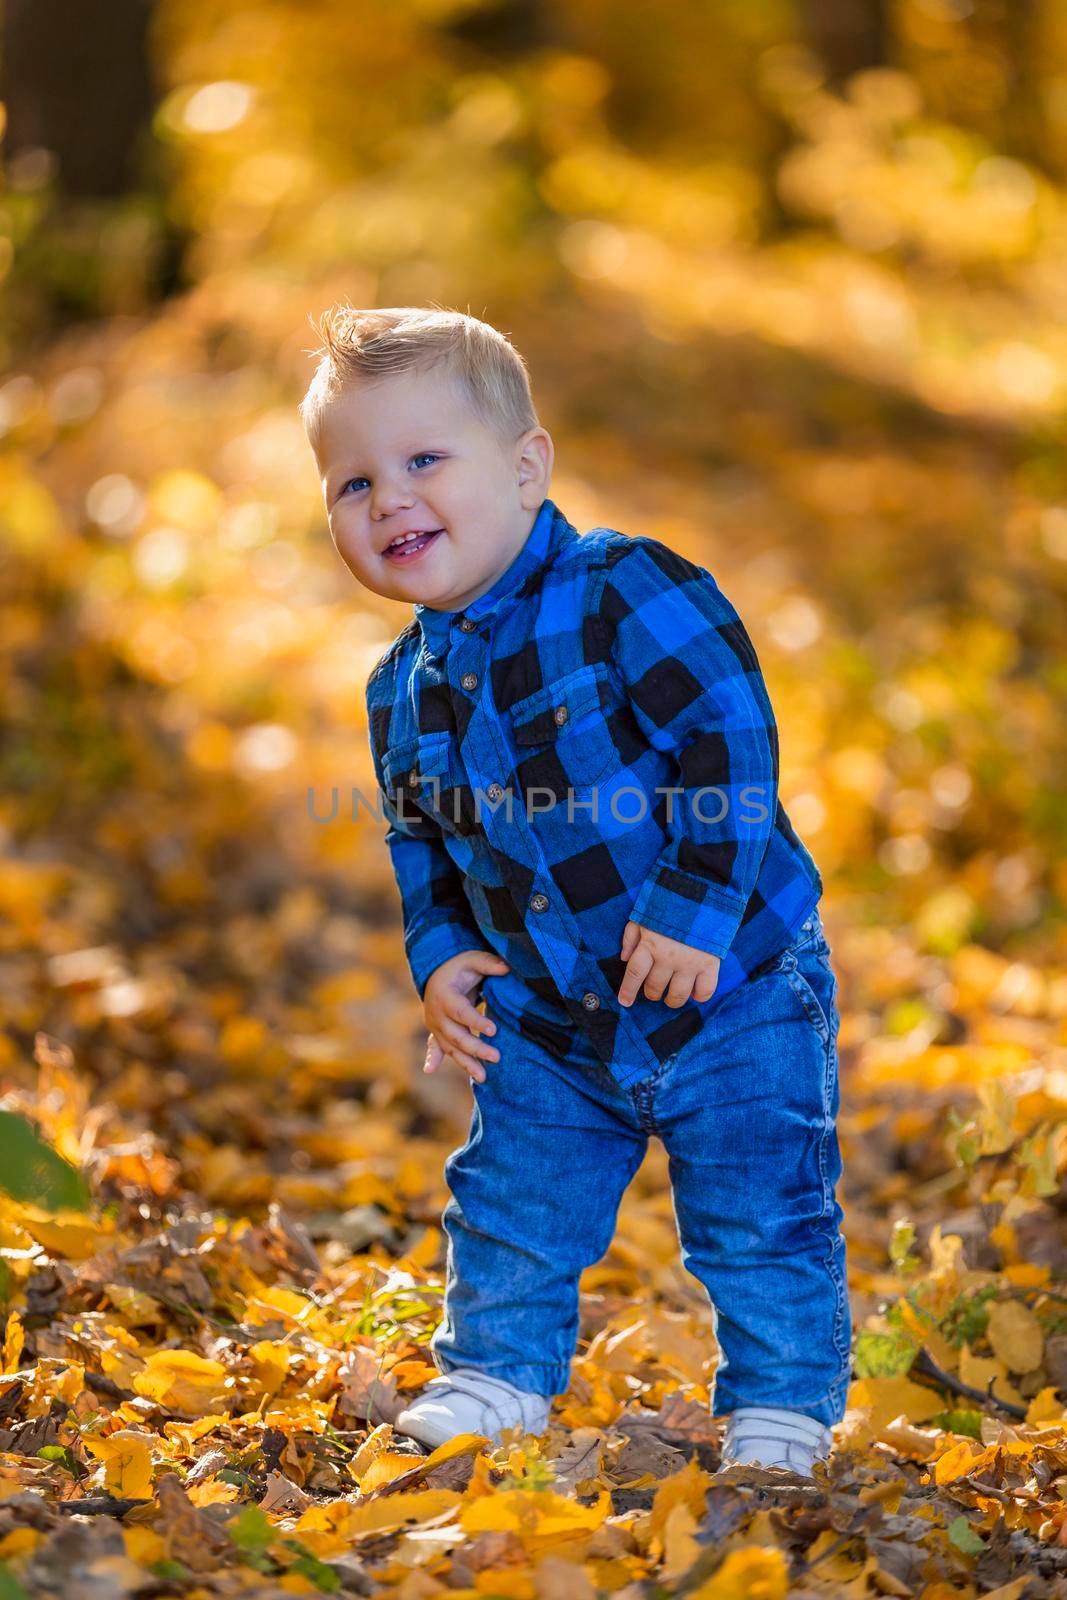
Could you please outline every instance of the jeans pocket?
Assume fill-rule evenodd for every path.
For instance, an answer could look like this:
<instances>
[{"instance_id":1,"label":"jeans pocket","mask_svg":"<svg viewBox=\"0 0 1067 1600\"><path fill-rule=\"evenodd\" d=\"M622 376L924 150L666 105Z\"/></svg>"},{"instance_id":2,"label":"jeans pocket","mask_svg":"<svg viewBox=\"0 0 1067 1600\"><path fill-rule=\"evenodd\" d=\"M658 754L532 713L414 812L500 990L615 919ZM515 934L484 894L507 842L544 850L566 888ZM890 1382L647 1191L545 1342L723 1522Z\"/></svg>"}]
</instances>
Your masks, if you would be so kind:
<instances>
[{"instance_id":1,"label":"jeans pocket","mask_svg":"<svg viewBox=\"0 0 1067 1600\"><path fill-rule=\"evenodd\" d=\"M830 950L816 909L795 933L789 943L775 955L759 965L751 975L755 977L766 972L782 973L788 970L799 959L810 952L815 952L828 959Z\"/></svg>"},{"instance_id":2,"label":"jeans pocket","mask_svg":"<svg viewBox=\"0 0 1067 1600\"><path fill-rule=\"evenodd\" d=\"M816 914L812 928L802 930L799 936L774 962L771 970L787 979L790 987L825 1044L829 1045L835 1041L839 1022L836 1001L838 985L836 975L831 964L830 951Z\"/></svg>"},{"instance_id":3,"label":"jeans pocket","mask_svg":"<svg viewBox=\"0 0 1067 1600\"><path fill-rule=\"evenodd\" d=\"M824 1043L829 1043L832 1027L832 986L828 1000L825 982L821 981L828 975L833 986L837 983L832 974L828 972L818 955L813 958L819 962L819 981L815 981L816 975L811 973L811 956L801 964L795 960L784 971L790 985Z\"/></svg>"}]
</instances>

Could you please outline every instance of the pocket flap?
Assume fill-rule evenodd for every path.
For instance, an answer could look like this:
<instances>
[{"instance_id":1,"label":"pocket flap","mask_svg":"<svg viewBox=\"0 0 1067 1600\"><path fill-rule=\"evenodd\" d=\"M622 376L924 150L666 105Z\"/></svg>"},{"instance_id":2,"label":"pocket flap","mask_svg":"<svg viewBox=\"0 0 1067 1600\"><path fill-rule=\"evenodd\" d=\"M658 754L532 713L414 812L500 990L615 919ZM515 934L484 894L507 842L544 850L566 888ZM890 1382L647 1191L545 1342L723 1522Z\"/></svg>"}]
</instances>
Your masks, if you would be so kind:
<instances>
[{"instance_id":1,"label":"pocket flap","mask_svg":"<svg viewBox=\"0 0 1067 1600\"><path fill-rule=\"evenodd\" d=\"M606 680L606 669L595 663L590 663L570 672L513 704L510 713L513 735L518 744L543 744L566 732L581 718L600 709L603 702L600 685Z\"/></svg>"},{"instance_id":2,"label":"pocket flap","mask_svg":"<svg viewBox=\"0 0 1067 1600\"><path fill-rule=\"evenodd\" d=\"M448 770L450 735L446 732L423 735L388 749L383 756L383 767L387 789L392 793L400 786L412 793L418 792L423 779L439 778Z\"/></svg>"}]
</instances>

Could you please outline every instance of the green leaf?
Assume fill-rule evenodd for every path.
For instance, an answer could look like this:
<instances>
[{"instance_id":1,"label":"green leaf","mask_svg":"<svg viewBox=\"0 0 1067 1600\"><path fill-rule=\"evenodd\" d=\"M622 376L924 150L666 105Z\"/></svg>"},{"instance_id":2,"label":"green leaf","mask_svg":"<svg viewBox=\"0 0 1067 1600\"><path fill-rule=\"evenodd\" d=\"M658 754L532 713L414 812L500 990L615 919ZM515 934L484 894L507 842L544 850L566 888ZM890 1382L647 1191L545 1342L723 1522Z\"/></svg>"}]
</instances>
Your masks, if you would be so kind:
<instances>
[{"instance_id":1,"label":"green leaf","mask_svg":"<svg viewBox=\"0 0 1067 1600\"><path fill-rule=\"evenodd\" d=\"M899 1219L894 1225L890 1242L889 1251L891 1259L898 1270L908 1262L909 1255L916 1236L914 1224L905 1219Z\"/></svg>"},{"instance_id":2,"label":"green leaf","mask_svg":"<svg viewBox=\"0 0 1067 1600\"><path fill-rule=\"evenodd\" d=\"M0 1600L30 1600L30 1596L20 1582L5 1563L0 1563Z\"/></svg>"},{"instance_id":3,"label":"green leaf","mask_svg":"<svg viewBox=\"0 0 1067 1600\"><path fill-rule=\"evenodd\" d=\"M255 1553L264 1552L277 1537L277 1531L264 1512L257 1506L245 1506L239 1514L226 1524L227 1530L234 1543L243 1550Z\"/></svg>"},{"instance_id":4,"label":"green leaf","mask_svg":"<svg viewBox=\"0 0 1067 1600\"><path fill-rule=\"evenodd\" d=\"M58 1445L50 1445L39 1448L36 1453L39 1458L60 1463L75 1479L86 1475L86 1469L73 1454L69 1447Z\"/></svg>"},{"instance_id":5,"label":"green leaf","mask_svg":"<svg viewBox=\"0 0 1067 1600\"><path fill-rule=\"evenodd\" d=\"M1059 1186L1056 1164L1056 1146L1047 1124L1042 1124L1028 1137L1022 1141L1017 1157L1019 1164L1029 1176L1028 1190L1039 1196L1046 1196L1056 1193Z\"/></svg>"},{"instance_id":6,"label":"green leaf","mask_svg":"<svg viewBox=\"0 0 1067 1600\"><path fill-rule=\"evenodd\" d=\"M948 1526L947 1531L950 1542L964 1553L970 1555L978 1555L986 1549L986 1541L974 1531L966 1517L960 1514Z\"/></svg>"},{"instance_id":7,"label":"green leaf","mask_svg":"<svg viewBox=\"0 0 1067 1600\"><path fill-rule=\"evenodd\" d=\"M517 1475L510 1473L500 1480L499 1489L532 1489L537 1491L554 1490L556 1486L555 1473L545 1460L536 1456L527 1462L522 1473Z\"/></svg>"},{"instance_id":8,"label":"green leaf","mask_svg":"<svg viewBox=\"0 0 1067 1600\"><path fill-rule=\"evenodd\" d=\"M333 1569L312 1556L299 1558L290 1570L306 1577L321 1591L327 1593L337 1593L341 1587L341 1579Z\"/></svg>"},{"instance_id":9,"label":"green leaf","mask_svg":"<svg viewBox=\"0 0 1067 1600\"><path fill-rule=\"evenodd\" d=\"M864 1329L857 1337L854 1359L854 1368L857 1378L867 1378L897 1376L907 1372L912 1365L918 1353L918 1345L909 1335L902 1331L883 1333Z\"/></svg>"},{"instance_id":10,"label":"green leaf","mask_svg":"<svg viewBox=\"0 0 1067 1600\"><path fill-rule=\"evenodd\" d=\"M250 1474L237 1468L227 1467L219 1470L216 1476L220 1481L239 1488L245 1489L253 1487L254 1481Z\"/></svg>"},{"instance_id":11,"label":"green leaf","mask_svg":"<svg viewBox=\"0 0 1067 1600\"><path fill-rule=\"evenodd\" d=\"M982 1287L972 1295L962 1294L956 1297L942 1317L939 1326L944 1337L957 1348L965 1342L972 1346L986 1332L990 1313L988 1301L999 1293L997 1284L991 1284Z\"/></svg>"},{"instance_id":12,"label":"green leaf","mask_svg":"<svg viewBox=\"0 0 1067 1600\"><path fill-rule=\"evenodd\" d=\"M931 1425L951 1433L968 1436L981 1443L981 1433L982 1413L968 1410L953 1409L944 1411L931 1418Z\"/></svg>"},{"instance_id":13,"label":"green leaf","mask_svg":"<svg viewBox=\"0 0 1067 1600\"><path fill-rule=\"evenodd\" d=\"M57 1211L62 1209L87 1210L90 1202L89 1190L81 1174L40 1139L25 1119L12 1113L0 1111L0 1188L14 1199L35 1204L46 1210Z\"/></svg>"},{"instance_id":14,"label":"green leaf","mask_svg":"<svg viewBox=\"0 0 1067 1600\"><path fill-rule=\"evenodd\" d=\"M324 1593L336 1593L341 1587L340 1576L333 1568L319 1560L297 1540L290 1538L281 1540L284 1546L297 1552L300 1557L288 1570L306 1577Z\"/></svg>"}]
</instances>

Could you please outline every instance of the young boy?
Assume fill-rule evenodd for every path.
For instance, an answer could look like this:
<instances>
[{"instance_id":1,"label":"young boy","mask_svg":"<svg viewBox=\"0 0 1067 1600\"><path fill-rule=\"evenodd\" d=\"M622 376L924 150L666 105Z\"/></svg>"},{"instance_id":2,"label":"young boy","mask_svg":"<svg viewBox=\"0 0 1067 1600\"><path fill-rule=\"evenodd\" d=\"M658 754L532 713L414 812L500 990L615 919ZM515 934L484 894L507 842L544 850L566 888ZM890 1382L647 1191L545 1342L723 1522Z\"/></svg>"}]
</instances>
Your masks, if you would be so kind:
<instances>
[{"instance_id":1,"label":"young boy","mask_svg":"<svg viewBox=\"0 0 1067 1600\"><path fill-rule=\"evenodd\" d=\"M709 573L653 538L598 528L580 536L548 494L555 447L534 411L524 360L500 332L471 316L440 309L333 307L319 322L324 351L300 412L320 471L333 542L354 576L373 592L413 604L414 615L369 676L369 736L404 917L405 948L428 1028L427 1072L448 1055L471 1075L474 1103L468 1141L446 1161L448 1255L443 1319L430 1344L439 1373L394 1424L431 1447L459 1432L543 1431L553 1397L565 1390L578 1336L578 1276L609 1249L619 1202L654 1132L665 1142L683 1261L708 1291L721 1354L715 1389L727 1421L723 1462L783 1465L809 1476L844 1411L851 1332L840 1224L836 981L818 913L822 878L778 800L778 741L773 713L749 634Z\"/></svg>"}]
</instances>

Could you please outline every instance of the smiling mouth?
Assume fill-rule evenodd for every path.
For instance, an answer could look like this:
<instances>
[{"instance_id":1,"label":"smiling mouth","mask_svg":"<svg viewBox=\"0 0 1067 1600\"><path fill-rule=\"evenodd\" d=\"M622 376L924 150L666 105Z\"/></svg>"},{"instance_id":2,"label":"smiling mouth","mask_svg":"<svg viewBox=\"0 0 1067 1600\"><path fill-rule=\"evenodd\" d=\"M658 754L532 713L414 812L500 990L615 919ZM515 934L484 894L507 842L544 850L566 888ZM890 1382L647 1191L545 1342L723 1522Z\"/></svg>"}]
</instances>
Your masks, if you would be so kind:
<instances>
[{"instance_id":1,"label":"smiling mouth","mask_svg":"<svg viewBox=\"0 0 1067 1600\"><path fill-rule=\"evenodd\" d=\"M401 536L385 548L381 554L391 560L404 562L409 561L428 547L444 529L438 529L419 533L413 536Z\"/></svg>"}]
</instances>

